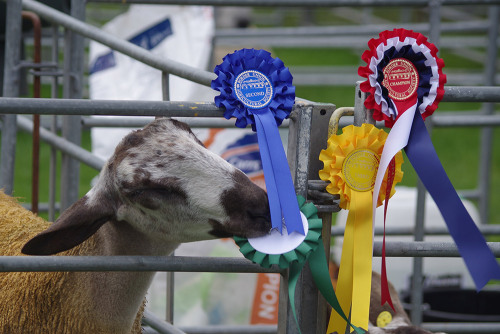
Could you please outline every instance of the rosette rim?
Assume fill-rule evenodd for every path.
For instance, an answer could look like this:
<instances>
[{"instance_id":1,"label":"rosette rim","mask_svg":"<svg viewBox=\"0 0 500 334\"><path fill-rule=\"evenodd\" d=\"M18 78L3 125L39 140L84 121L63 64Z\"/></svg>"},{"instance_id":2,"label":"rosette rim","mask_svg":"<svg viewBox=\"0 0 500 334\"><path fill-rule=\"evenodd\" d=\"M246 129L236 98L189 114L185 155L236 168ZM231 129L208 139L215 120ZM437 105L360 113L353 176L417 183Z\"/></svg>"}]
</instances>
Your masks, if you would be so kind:
<instances>
[{"instance_id":1,"label":"rosette rim","mask_svg":"<svg viewBox=\"0 0 500 334\"><path fill-rule=\"evenodd\" d=\"M426 66L431 67L432 74L430 78L430 83L428 87L419 87L419 89L425 89L424 96L418 103L418 109L424 120L435 111L444 94L444 85L446 82L446 75L441 71L444 66L444 61L436 55L438 50L434 44L430 43L426 37L420 33L404 29L395 29L391 31L387 30L380 33L378 38L371 39L368 43L369 49L364 52L361 58L367 65L359 67L358 74L367 79L361 83L360 88L362 91L370 93L364 103L367 108L374 110L374 119L380 121L384 120L387 127L392 127L396 119L400 114L390 106L390 102L384 98L383 93L385 88L378 79L380 75L376 69L381 60L388 49L393 46L398 50L404 46L410 45L415 52L422 52L426 59Z\"/></svg>"},{"instance_id":2,"label":"rosette rim","mask_svg":"<svg viewBox=\"0 0 500 334\"><path fill-rule=\"evenodd\" d=\"M271 112L278 126L282 123L284 119L288 118L295 102L295 88L292 83L293 78L289 70L279 58L273 58L269 52L265 50L251 49L242 49L226 55L220 64L215 67L214 71L217 76L211 83L211 88L221 93L213 99L217 107L225 109L224 115L225 119L236 118L235 126L242 128L251 125L253 131L256 131L254 113L265 111ZM259 72L267 78L272 86L272 95L269 101L260 105L258 104L254 107L250 107L239 99L234 86L236 78L245 71L255 71Z\"/></svg>"},{"instance_id":3,"label":"rosette rim","mask_svg":"<svg viewBox=\"0 0 500 334\"><path fill-rule=\"evenodd\" d=\"M253 262L258 264L264 268L268 268L273 265L277 265L282 269L289 268L292 263L304 263L312 252L315 251L320 243L321 232L322 228L322 221L318 216L317 209L313 203L306 203L306 201L303 197L298 195L297 198L300 210L306 218L308 223L308 231L302 243L292 250L282 254L267 254L257 250L252 246L247 238L234 236L233 239L234 239L244 257Z\"/></svg>"},{"instance_id":4,"label":"rosette rim","mask_svg":"<svg viewBox=\"0 0 500 334\"><path fill-rule=\"evenodd\" d=\"M380 157L382 153L388 134L383 130L377 128L373 125L364 123L361 127L350 125L342 129L342 134L336 135L332 135L328 140L327 148L321 151L319 159L324 163L324 168L318 172L321 180L329 182L325 190L330 193L336 195L340 195L340 201L339 206L343 209L349 210L351 200L352 196L351 192L356 191L349 187L343 174L343 164L347 156L351 153L363 149L370 150ZM392 197L395 192L395 185L402 180L403 174L401 167L403 160L403 156L400 150L395 156L395 168L394 179L389 197ZM382 205L385 199L387 186L388 171L385 172L378 198L377 206ZM369 190L373 195L373 187Z\"/></svg>"}]
</instances>

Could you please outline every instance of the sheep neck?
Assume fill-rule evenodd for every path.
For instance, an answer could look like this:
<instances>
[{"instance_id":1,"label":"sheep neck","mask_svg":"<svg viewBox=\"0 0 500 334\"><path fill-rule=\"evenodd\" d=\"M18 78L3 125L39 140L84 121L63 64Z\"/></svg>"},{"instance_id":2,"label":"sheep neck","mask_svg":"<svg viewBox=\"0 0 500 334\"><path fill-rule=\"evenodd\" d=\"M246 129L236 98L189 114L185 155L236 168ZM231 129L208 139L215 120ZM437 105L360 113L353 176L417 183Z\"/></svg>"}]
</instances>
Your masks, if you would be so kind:
<instances>
[{"instance_id":1,"label":"sheep neck","mask_svg":"<svg viewBox=\"0 0 500 334\"><path fill-rule=\"evenodd\" d=\"M93 316L96 322L101 322L101 326L110 328L110 332L125 332L124 328L131 328L154 276L155 272L89 272L82 275L82 284L90 284L88 300L92 308ZM139 255L169 255L178 245L164 245L160 248L155 247L151 239L133 228L125 222L110 221L102 226L95 235L93 240L94 248L84 255L104 255L108 256Z\"/></svg>"}]
</instances>

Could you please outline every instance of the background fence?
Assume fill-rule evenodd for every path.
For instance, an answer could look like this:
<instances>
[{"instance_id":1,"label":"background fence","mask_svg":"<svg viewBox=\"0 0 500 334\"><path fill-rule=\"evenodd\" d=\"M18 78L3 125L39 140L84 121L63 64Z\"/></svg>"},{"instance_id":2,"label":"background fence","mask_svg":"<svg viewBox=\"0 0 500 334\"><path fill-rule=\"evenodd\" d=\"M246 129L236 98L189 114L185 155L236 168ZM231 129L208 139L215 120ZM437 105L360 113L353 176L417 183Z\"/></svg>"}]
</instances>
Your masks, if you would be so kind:
<instances>
[{"instance_id":1,"label":"background fence","mask_svg":"<svg viewBox=\"0 0 500 334\"><path fill-rule=\"evenodd\" d=\"M57 208L64 209L78 198L80 161L99 171L104 162L80 146L82 127L98 126L103 124L81 116L92 115L165 116L195 117L187 120L193 126L227 126L228 122L218 122L223 112L212 103L154 101L93 101L84 99L85 83L85 38L93 39L162 71L164 79L164 97L168 100L168 75L176 75L207 86L216 75L158 57L139 47L85 23L86 4L82 1L72 0L70 8L61 8L66 14L32 0L6 0L5 59L3 85L3 96L0 100L1 127L2 133L0 171L0 185L9 194L14 189L15 153L17 128L37 134L33 127L34 120L23 115L60 115L51 119L49 129L40 128L39 137L54 148L51 160L50 201L40 207L49 209L49 219L55 218ZM216 30L213 43L214 49L227 47L236 48L256 45L297 47L302 48L325 46L364 49L369 38L380 31L393 28L394 24L378 23L370 11L381 6L414 8L427 7L428 22L403 25L427 34L435 44L460 52L466 52L469 57L484 57L484 69L472 73L449 73L451 84L467 82L468 86L447 86L443 102L482 102L481 110L473 114L437 114L430 118L432 127L482 127L477 189L461 193L467 198L477 200L481 219L480 229L487 235L499 235L498 226L488 226L492 157L494 146L493 127L500 125L500 118L493 104L500 102L500 89L496 85L498 55L499 1L355 1L313 0L308 2L308 8L340 8L362 24L350 26L321 26L279 27ZM338 204L320 205L317 197L326 196L322 182L317 181L318 170L322 168L317 158L326 141L328 120L337 107L333 104L312 102L298 99L289 121L288 157L297 193L316 202L325 224L324 233L329 236L332 213L339 210ZM275 268L265 270L242 259L122 257L118 258L56 258L0 257L0 271L87 271L114 270L270 272L281 272L282 287L286 287L286 273ZM455 245L448 243L432 243L423 241L426 234L447 233L442 230L426 230L422 213L425 205L424 188L419 184L415 229L388 228L388 233L414 235L415 243L387 243L387 256L414 257L411 312L413 322L429 329L457 333L500 333L500 323L481 324L475 323L422 323L422 257L459 257ZM355 88L355 68L329 68L310 66L291 70L298 85L351 85L354 102L353 117L342 117L339 125L373 123L369 112L363 105L365 95ZM305 269L301 276L296 298L301 328L304 333L325 333L326 305L320 299L309 272ZM24 37L21 28L22 9L33 12L52 24L42 39L51 44L50 61L26 62L19 51ZM183 328L186 333L298 333L289 310L286 290L280 291L280 318L278 326L245 326L234 328ZM281 7L261 15L262 20L271 17L274 22L288 9L302 6L304 2L288 0L258 1L250 0L228 1L199 1L135 0L127 3L144 3ZM19 98L25 68L31 69L30 73L50 83L52 99ZM465 23L460 21L467 13L462 6L487 6L488 15ZM56 149L62 152L60 204L56 204ZM149 325L162 333L181 333L165 323L152 321ZM500 258L500 243L491 241L490 246L496 256ZM375 242L374 255L381 255L381 245ZM95 3L122 3L109 0L91 0ZM402 11L402 22L412 11ZM56 98L61 85L63 99ZM334 227L331 232L335 235L343 233ZM483 36L468 36L472 31ZM128 118L128 125L138 125ZM62 136L56 134L60 125ZM441 37L444 32L452 34Z\"/></svg>"}]
</instances>

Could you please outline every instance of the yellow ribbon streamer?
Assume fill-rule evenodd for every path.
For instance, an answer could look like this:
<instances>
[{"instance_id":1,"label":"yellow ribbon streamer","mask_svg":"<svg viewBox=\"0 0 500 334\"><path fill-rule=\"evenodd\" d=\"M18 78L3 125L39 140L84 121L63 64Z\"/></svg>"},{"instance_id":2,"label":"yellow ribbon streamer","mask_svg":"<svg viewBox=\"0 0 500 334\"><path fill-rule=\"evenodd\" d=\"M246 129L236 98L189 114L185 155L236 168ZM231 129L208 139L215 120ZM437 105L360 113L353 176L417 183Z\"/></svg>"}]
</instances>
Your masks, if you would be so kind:
<instances>
[{"instance_id":1,"label":"yellow ribbon streamer","mask_svg":"<svg viewBox=\"0 0 500 334\"><path fill-rule=\"evenodd\" d=\"M332 135L328 140L328 147L320 153L320 158L326 167L318 173L321 179L330 182L326 189L331 193L340 195L340 207L349 210L345 231L336 294L341 307L345 314L350 314L350 319L352 324L363 329L368 329L371 288L373 239L372 213L373 187L380 156L388 134L370 124L364 124L360 127L347 126L341 135ZM328 326L327 333L345 334L347 325L346 321L336 313L332 311ZM394 192L394 185L402 179L401 167L402 161L402 155L400 151L396 156L396 173L391 191L391 197ZM385 196L385 188L387 184L387 174L382 183L383 190L377 200L378 205L382 204Z\"/></svg>"},{"instance_id":2,"label":"yellow ribbon streamer","mask_svg":"<svg viewBox=\"0 0 500 334\"><path fill-rule=\"evenodd\" d=\"M363 192L351 191L351 197L350 210L348 216L345 230L339 274L336 292L339 302L345 314L350 314L352 324L366 330L368 329L371 282L372 242L372 217L371 204L372 196L371 192ZM332 312L328 326L327 333L337 332L338 333L345 333L347 322L336 313Z\"/></svg>"},{"instance_id":3,"label":"yellow ribbon streamer","mask_svg":"<svg viewBox=\"0 0 500 334\"><path fill-rule=\"evenodd\" d=\"M359 328L368 329L369 310L371 289L373 242L372 217L371 209L372 197L370 192L356 192L352 202L356 202L355 213L355 225L353 251L353 293L352 301L351 318L354 324L359 324Z\"/></svg>"}]
</instances>

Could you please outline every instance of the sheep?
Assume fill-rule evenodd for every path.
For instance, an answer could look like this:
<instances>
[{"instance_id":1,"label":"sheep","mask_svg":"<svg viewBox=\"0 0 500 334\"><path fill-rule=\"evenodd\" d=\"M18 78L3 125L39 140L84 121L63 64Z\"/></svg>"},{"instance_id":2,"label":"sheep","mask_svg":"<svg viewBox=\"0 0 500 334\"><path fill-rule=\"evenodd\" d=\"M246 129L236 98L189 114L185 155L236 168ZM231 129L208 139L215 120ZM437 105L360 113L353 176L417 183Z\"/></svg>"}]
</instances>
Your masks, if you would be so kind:
<instances>
[{"instance_id":1,"label":"sheep","mask_svg":"<svg viewBox=\"0 0 500 334\"><path fill-rule=\"evenodd\" d=\"M412 325L411 321L406 313L395 288L391 282L388 282L390 295L393 302L394 310L387 304L382 305L381 300L381 275L372 270L371 289L369 315L368 334L434 334L430 332L418 327ZM339 271L339 266L331 260L329 264L330 273L332 280L332 284L336 287ZM379 322L377 320L379 316L383 312L391 315L385 321ZM435 334L446 334L444 333L433 333ZM338 334L337 331L331 334Z\"/></svg>"},{"instance_id":2,"label":"sheep","mask_svg":"<svg viewBox=\"0 0 500 334\"><path fill-rule=\"evenodd\" d=\"M264 190L255 185L239 170L205 148L185 124L169 118L161 118L125 137L117 147L114 154L104 166L96 185L83 197L62 213L53 225L23 209L16 200L0 192L0 255L52 255L168 255L181 243L237 235L245 237L257 237L268 233L271 228L267 195ZM140 322L144 306L143 300L154 274L150 272L16 272L0 274L0 333L141 333Z\"/></svg>"},{"instance_id":3,"label":"sheep","mask_svg":"<svg viewBox=\"0 0 500 334\"><path fill-rule=\"evenodd\" d=\"M368 333L371 334L433 334L432 333L419 327L413 326L409 318L404 309L394 286L389 281L389 291L393 302L394 310L387 304L381 305L381 275L373 271L372 274L371 294L370 299L369 324ZM382 312L388 312L391 316L392 320L382 327L377 327L377 319ZM434 333L437 334L445 334L443 333Z\"/></svg>"}]
</instances>

